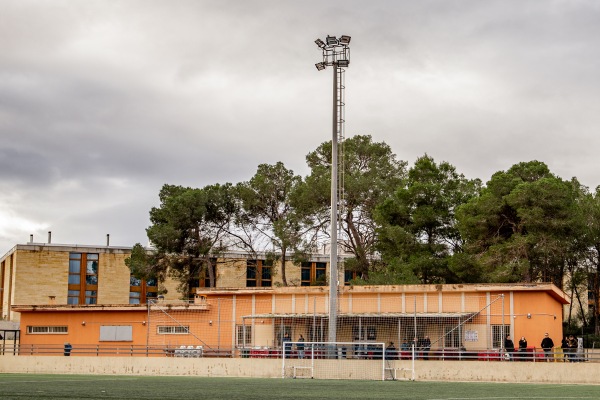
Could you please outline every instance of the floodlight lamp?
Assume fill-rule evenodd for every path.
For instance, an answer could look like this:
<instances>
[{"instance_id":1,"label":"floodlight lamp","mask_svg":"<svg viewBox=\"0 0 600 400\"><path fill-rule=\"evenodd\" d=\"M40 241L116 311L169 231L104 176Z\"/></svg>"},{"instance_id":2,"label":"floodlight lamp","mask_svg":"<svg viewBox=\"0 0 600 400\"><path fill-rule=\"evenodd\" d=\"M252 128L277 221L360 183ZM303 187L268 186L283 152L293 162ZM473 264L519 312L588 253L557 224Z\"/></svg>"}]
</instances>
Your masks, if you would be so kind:
<instances>
[{"instance_id":1,"label":"floodlight lamp","mask_svg":"<svg viewBox=\"0 0 600 400\"><path fill-rule=\"evenodd\" d=\"M339 43L343 45L348 45L350 43L351 37L347 35L342 35L339 40Z\"/></svg>"},{"instance_id":2,"label":"floodlight lamp","mask_svg":"<svg viewBox=\"0 0 600 400\"><path fill-rule=\"evenodd\" d=\"M348 67L349 65L349 60L343 59L337 61L337 65L340 67Z\"/></svg>"},{"instance_id":3,"label":"floodlight lamp","mask_svg":"<svg viewBox=\"0 0 600 400\"><path fill-rule=\"evenodd\" d=\"M334 36L328 36L327 35L326 40L327 45L337 45L338 43L338 41L336 37Z\"/></svg>"},{"instance_id":4,"label":"floodlight lamp","mask_svg":"<svg viewBox=\"0 0 600 400\"><path fill-rule=\"evenodd\" d=\"M326 64L324 62L320 62L316 64L315 65L318 71L324 70L326 68Z\"/></svg>"},{"instance_id":5,"label":"floodlight lamp","mask_svg":"<svg viewBox=\"0 0 600 400\"><path fill-rule=\"evenodd\" d=\"M320 39L316 39L318 40L315 40L315 42L319 48L324 48L326 46L324 42Z\"/></svg>"}]
</instances>

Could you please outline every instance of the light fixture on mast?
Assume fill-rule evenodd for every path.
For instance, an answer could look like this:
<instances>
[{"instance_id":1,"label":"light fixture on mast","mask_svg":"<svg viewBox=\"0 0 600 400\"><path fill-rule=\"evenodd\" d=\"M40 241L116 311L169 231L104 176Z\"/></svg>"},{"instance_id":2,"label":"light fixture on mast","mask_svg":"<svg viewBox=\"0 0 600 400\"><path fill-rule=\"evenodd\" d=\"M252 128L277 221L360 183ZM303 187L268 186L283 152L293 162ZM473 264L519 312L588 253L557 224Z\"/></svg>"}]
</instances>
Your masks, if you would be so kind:
<instances>
[{"instance_id":1,"label":"light fixture on mast","mask_svg":"<svg viewBox=\"0 0 600 400\"><path fill-rule=\"evenodd\" d=\"M337 342L337 303L339 279L338 268L338 252L337 248L338 232L338 192L341 188L338 170L338 142L343 141L344 131L344 69L350 65L350 52L349 45L351 37L347 35L343 35L338 38L328 35L325 41L318 39L314 41L323 52L323 60L315 65L319 72L329 66L333 67L333 119L331 177L331 224L330 247L329 300L329 311L328 342Z\"/></svg>"}]
</instances>

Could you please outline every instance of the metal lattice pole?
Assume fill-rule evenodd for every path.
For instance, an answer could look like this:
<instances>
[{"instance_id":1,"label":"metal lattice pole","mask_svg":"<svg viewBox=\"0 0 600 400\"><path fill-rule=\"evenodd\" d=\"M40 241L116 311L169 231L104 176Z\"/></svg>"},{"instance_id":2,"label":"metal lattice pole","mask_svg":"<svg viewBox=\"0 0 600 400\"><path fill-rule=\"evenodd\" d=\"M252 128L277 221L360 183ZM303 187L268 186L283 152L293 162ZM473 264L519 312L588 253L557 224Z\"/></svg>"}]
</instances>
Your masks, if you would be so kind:
<instances>
[{"instance_id":1,"label":"metal lattice pole","mask_svg":"<svg viewBox=\"0 0 600 400\"><path fill-rule=\"evenodd\" d=\"M323 70L329 66L333 67L333 105L332 138L331 185L331 210L330 257L329 292L329 319L328 334L329 342L335 342L337 338L337 317L338 313L337 304L339 277L337 262L338 258L337 242L338 238L338 222L339 218L338 207L339 176L338 171L338 142L340 135L343 135L343 93L342 68L349 66L349 50L350 36L342 35L339 39L334 36L327 36L326 41L318 39L314 42L323 50L323 61L316 64L317 70Z\"/></svg>"}]
</instances>

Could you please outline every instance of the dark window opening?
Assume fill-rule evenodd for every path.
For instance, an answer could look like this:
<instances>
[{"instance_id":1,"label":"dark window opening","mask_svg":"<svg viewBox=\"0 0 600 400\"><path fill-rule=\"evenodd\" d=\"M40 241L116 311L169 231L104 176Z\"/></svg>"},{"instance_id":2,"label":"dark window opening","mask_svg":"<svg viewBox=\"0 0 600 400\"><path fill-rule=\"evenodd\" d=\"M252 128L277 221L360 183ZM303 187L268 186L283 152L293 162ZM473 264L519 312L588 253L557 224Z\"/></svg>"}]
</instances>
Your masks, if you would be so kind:
<instances>
[{"instance_id":1,"label":"dark window opening","mask_svg":"<svg viewBox=\"0 0 600 400\"><path fill-rule=\"evenodd\" d=\"M247 260L246 279L246 287L272 287L272 260Z\"/></svg>"}]
</instances>

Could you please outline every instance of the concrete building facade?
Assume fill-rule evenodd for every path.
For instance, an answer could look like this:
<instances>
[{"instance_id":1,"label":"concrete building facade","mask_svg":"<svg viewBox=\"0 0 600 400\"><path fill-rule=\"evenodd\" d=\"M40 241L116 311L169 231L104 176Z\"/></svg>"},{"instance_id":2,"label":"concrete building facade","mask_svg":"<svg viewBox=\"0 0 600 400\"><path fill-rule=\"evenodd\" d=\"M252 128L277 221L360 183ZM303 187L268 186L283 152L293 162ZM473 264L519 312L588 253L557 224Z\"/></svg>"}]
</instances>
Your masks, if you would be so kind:
<instances>
[{"instance_id":1,"label":"concrete building facade","mask_svg":"<svg viewBox=\"0 0 600 400\"><path fill-rule=\"evenodd\" d=\"M167 300L181 299L182 294L177 291L178 282L168 277L164 282L143 282L132 277L124 260L131 255L131 247L78 245L43 243L28 243L16 245L0 259L0 307L2 319L6 321L19 321L19 314L12 310L12 306L31 305L79 305L144 304L149 299L160 297ZM244 253L228 253L221 258L212 260L216 278L215 287L222 288L277 287L282 285L280 261L268 261L264 255L252 255ZM290 259L285 262L288 284L294 286L309 286L320 283L324 284L328 268L327 255L312 255L310 261L295 265ZM207 276L201 275L196 283L198 287L210 287ZM345 279L342 272L340 278Z\"/></svg>"},{"instance_id":2,"label":"concrete building facade","mask_svg":"<svg viewBox=\"0 0 600 400\"><path fill-rule=\"evenodd\" d=\"M162 356L179 348L202 348L205 353L244 357L244 352L269 355L281 353L285 337L295 340L301 335L309 342L327 340L329 292L327 287L287 287L283 288L210 289L198 290L195 302L191 304L165 300L149 305L77 305L13 306L21 315L21 347L25 352L50 345L60 350L61 343L68 341L85 356L86 351L119 346L144 351L145 347L152 349L153 354ZM503 349L505 335L530 338L529 348L536 348L547 331L559 347L562 333L562 306L568 302L564 293L551 284L525 285L442 285L352 286L340 288L337 341L349 343L401 343L405 340L430 338L431 357L439 358L441 352L492 350ZM347 357L356 357L359 351L348 344Z\"/></svg>"},{"instance_id":3,"label":"concrete building facade","mask_svg":"<svg viewBox=\"0 0 600 400\"><path fill-rule=\"evenodd\" d=\"M233 355L255 348L279 351L286 336L295 340L301 335L308 341L323 341L327 338L329 289L325 284L328 271L327 255L319 254L300 264L286 261L286 275L290 286L282 287L280 264L257 255L231 253L213 261L217 287L209 288L205 275L199 277L194 299L182 299L174 280L168 279L160 284L133 279L125 262L132 249L121 247L29 243L17 245L0 259L0 304L4 321L19 323L21 346L60 345L67 340L78 346L104 347L108 346L147 347L170 350L182 346L202 346L204 350ZM403 342L430 339L432 350L459 349L502 349L505 334L513 335L516 344L520 335L529 337L534 347L546 331L559 343L562 334L563 308L569 299L561 290L550 284L513 284L509 285L450 285L340 286L338 293L338 342L395 342L399 348ZM340 271L339 281L347 283L348 276Z\"/></svg>"}]
</instances>

